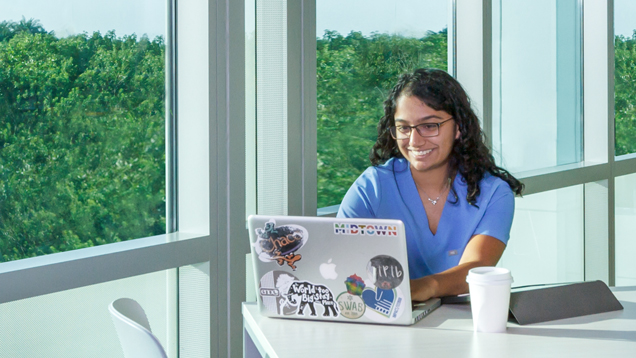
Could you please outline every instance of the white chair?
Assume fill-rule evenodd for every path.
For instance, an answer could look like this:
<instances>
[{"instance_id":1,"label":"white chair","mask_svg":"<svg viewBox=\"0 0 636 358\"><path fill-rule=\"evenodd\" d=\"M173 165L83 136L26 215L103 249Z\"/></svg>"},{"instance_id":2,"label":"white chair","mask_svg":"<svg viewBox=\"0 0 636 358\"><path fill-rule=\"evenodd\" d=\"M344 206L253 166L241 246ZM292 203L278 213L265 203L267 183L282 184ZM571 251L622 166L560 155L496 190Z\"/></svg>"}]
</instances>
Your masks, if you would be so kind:
<instances>
[{"instance_id":1,"label":"white chair","mask_svg":"<svg viewBox=\"0 0 636 358\"><path fill-rule=\"evenodd\" d=\"M112 302L109 306L109 311L113 320L124 354L125 358L168 358L161 344L151 331L147 317L142 307L134 300L127 298L121 298Z\"/></svg>"}]
</instances>

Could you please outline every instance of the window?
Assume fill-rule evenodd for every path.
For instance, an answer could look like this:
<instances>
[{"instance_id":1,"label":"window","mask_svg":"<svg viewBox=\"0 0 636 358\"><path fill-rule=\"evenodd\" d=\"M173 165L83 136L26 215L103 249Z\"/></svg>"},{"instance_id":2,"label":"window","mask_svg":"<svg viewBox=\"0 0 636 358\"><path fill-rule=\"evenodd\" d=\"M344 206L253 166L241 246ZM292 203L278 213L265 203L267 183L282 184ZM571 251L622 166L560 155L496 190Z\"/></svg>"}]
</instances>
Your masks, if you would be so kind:
<instances>
[{"instance_id":1,"label":"window","mask_svg":"<svg viewBox=\"0 0 636 358\"><path fill-rule=\"evenodd\" d=\"M494 154L499 163L510 171L516 172L533 170L580 162L582 158L582 90L581 4L578 0L554 1L549 0L527 1L511 1L495 0L492 5L493 15L492 61L493 65L493 130L492 137Z\"/></svg>"},{"instance_id":2,"label":"window","mask_svg":"<svg viewBox=\"0 0 636 358\"><path fill-rule=\"evenodd\" d=\"M0 26L0 93L0 243L0 262L93 246L166 233L166 69L166 2L161 0L147 2L95 3L88 7L84 1L49 1L33 7L32 2L8 2L4 4Z\"/></svg>"},{"instance_id":3,"label":"window","mask_svg":"<svg viewBox=\"0 0 636 358\"><path fill-rule=\"evenodd\" d=\"M533 284L583 281L584 277L584 258L583 185L575 186L529 195L516 199L515 215L509 243L498 265L510 269L514 277L514 286L520 286Z\"/></svg>"},{"instance_id":4,"label":"window","mask_svg":"<svg viewBox=\"0 0 636 358\"><path fill-rule=\"evenodd\" d=\"M452 14L450 1L329 1L317 1L317 160L318 182L318 209L338 205L353 182L369 165L369 154L377 136L377 124L383 113L383 102L400 74L424 67L431 67L447 70L448 62L449 24L449 18Z\"/></svg>"},{"instance_id":5,"label":"window","mask_svg":"<svg viewBox=\"0 0 636 358\"><path fill-rule=\"evenodd\" d=\"M636 249L636 240L634 240L634 223L636 219L636 174L631 174L616 178L615 218L616 226L616 285L621 286L632 286L636 284L636 264L632 256Z\"/></svg>"},{"instance_id":6,"label":"window","mask_svg":"<svg viewBox=\"0 0 636 358\"><path fill-rule=\"evenodd\" d=\"M636 109L634 105L636 101L636 20L633 15L636 11L636 5L633 1L623 0L614 0L614 31L615 41L614 45L615 53L614 58L615 64L614 68L615 128L615 155L618 156L627 154L636 153Z\"/></svg>"}]
</instances>

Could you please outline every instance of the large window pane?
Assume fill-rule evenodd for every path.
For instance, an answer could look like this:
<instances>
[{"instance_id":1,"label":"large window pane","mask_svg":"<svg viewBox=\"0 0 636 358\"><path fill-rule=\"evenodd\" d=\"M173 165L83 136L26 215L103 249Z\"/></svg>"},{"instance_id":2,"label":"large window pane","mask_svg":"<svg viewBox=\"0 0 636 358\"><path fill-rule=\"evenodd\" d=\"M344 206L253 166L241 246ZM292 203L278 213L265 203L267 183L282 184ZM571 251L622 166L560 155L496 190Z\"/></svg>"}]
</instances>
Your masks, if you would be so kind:
<instances>
[{"instance_id":1,"label":"large window pane","mask_svg":"<svg viewBox=\"0 0 636 358\"><path fill-rule=\"evenodd\" d=\"M629 0L614 0L615 62L615 89L615 155L620 155L636 153L636 109L634 105L636 101L636 16L636 2Z\"/></svg>"},{"instance_id":2,"label":"large window pane","mask_svg":"<svg viewBox=\"0 0 636 358\"><path fill-rule=\"evenodd\" d=\"M91 3L69 0L51 1L3 1L0 17L0 206L0 262L166 233L165 167L165 63L166 0Z\"/></svg>"},{"instance_id":3,"label":"large window pane","mask_svg":"<svg viewBox=\"0 0 636 358\"><path fill-rule=\"evenodd\" d=\"M583 246L584 242L583 227L583 185L569 187L516 198L515 215L509 242L503 256L498 265L510 269L514 279L514 286L549 283L559 283L580 281L584 280L584 273Z\"/></svg>"},{"instance_id":4,"label":"large window pane","mask_svg":"<svg viewBox=\"0 0 636 358\"><path fill-rule=\"evenodd\" d=\"M114 300L125 297L135 299L143 308L149 321L151 329L170 357L177 357L177 318L176 269L172 269L109 282L1 304L0 315L4 323L0 325L0 344L2 357L62 357L66 358L95 357L124 358L123 352L108 309L109 304ZM205 306L198 305L197 309L204 310Z\"/></svg>"},{"instance_id":5,"label":"large window pane","mask_svg":"<svg viewBox=\"0 0 636 358\"><path fill-rule=\"evenodd\" d=\"M636 221L636 174L632 174L615 178L615 270L615 286L636 285L636 262L633 255L636 251L636 238L634 235L634 224Z\"/></svg>"},{"instance_id":6,"label":"large window pane","mask_svg":"<svg viewBox=\"0 0 636 358\"><path fill-rule=\"evenodd\" d=\"M582 156L581 103L582 99L581 84L581 16L580 1L574 0L555 1L551 0L512 1L494 0L493 6L493 149L500 164L514 172L531 170L578 162Z\"/></svg>"},{"instance_id":7,"label":"large window pane","mask_svg":"<svg viewBox=\"0 0 636 358\"><path fill-rule=\"evenodd\" d=\"M451 2L435 0L421 1L408 0L396 1L369 0L344 1L326 0L317 2L317 64L318 208L339 204L349 187L362 171L370 165L368 156L377 136L376 126L383 113L383 102L400 74L422 67L447 69L448 28Z\"/></svg>"}]
</instances>

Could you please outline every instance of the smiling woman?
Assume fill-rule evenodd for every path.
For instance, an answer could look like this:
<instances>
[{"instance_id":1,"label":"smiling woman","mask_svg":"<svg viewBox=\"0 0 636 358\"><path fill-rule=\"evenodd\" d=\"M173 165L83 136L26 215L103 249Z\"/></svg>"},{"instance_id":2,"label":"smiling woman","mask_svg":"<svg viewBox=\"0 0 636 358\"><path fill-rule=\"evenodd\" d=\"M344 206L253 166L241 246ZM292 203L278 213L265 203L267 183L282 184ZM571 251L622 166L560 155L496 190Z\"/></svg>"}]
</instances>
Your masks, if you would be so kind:
<instances>
[{"instance_id":1,"label":"smiling woman","mask_svg":"<svg viewBox=\"0 0 636 358\"><path fill-rule=\"evenodd\" d=\"M453 57L448 44L452 44L452 1L426 0L363 0L339 1L316 1L317 57L317 198L318 209L339 204L347 189L367 166L366 158L376 138L375 126L378 118L382 116L381 106L396 77L419 67L447 68Z\"/></svg>"},{"instance_id":2,"label":"smiling woman","mask_svg":"<svg viewBox=\"0 0 636 358\"><path fill-rule=\"evenodd\" d=\"M431 69L418 69L412 73L401 76L385 102L384 115L378 125L378 138L369 157L373 165L361 175L347 193L338 213L338 217L354 217L400 219L405 223L413 300L467 293L466 274L471 267L495 265L503 253L510 235L514 208L514 194L520 195L524 186L505 170L495 165L493 158L483 141L483 135L477 118L461 85L445 71Z\"/></svg>"}]
</instances>

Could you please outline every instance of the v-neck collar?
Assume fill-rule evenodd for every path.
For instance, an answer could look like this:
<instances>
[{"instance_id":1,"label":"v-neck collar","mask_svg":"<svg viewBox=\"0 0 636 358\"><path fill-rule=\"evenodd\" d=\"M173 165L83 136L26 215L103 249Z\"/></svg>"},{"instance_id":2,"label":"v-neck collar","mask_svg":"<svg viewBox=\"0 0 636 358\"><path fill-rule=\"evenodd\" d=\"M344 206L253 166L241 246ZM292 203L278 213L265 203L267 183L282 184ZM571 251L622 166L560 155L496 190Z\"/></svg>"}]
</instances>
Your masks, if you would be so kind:
<instances>
[{"instance_id":1,"label":"v-neck collar","mask_svg":"<svg viewBox=\"0 0 636 358\"><path fill-rule=\"evenodd\" d=\"M457 175L452 182L442 210L435 235L433 234L428 221L428 216L425 209L424 204L420 197L418 190L413 178L408 161L404 159L399 159L394 168L399 186L404 196L404 201L414 217L415 222L420 222L419 217L424 220L421 226L426 228L432 237L440 236L440 231L446 229L445 218L450 214L447 214L448 208L448 197L452 194L452 189L455 185L458 179Z\"/></svg>"}]
</instances>

